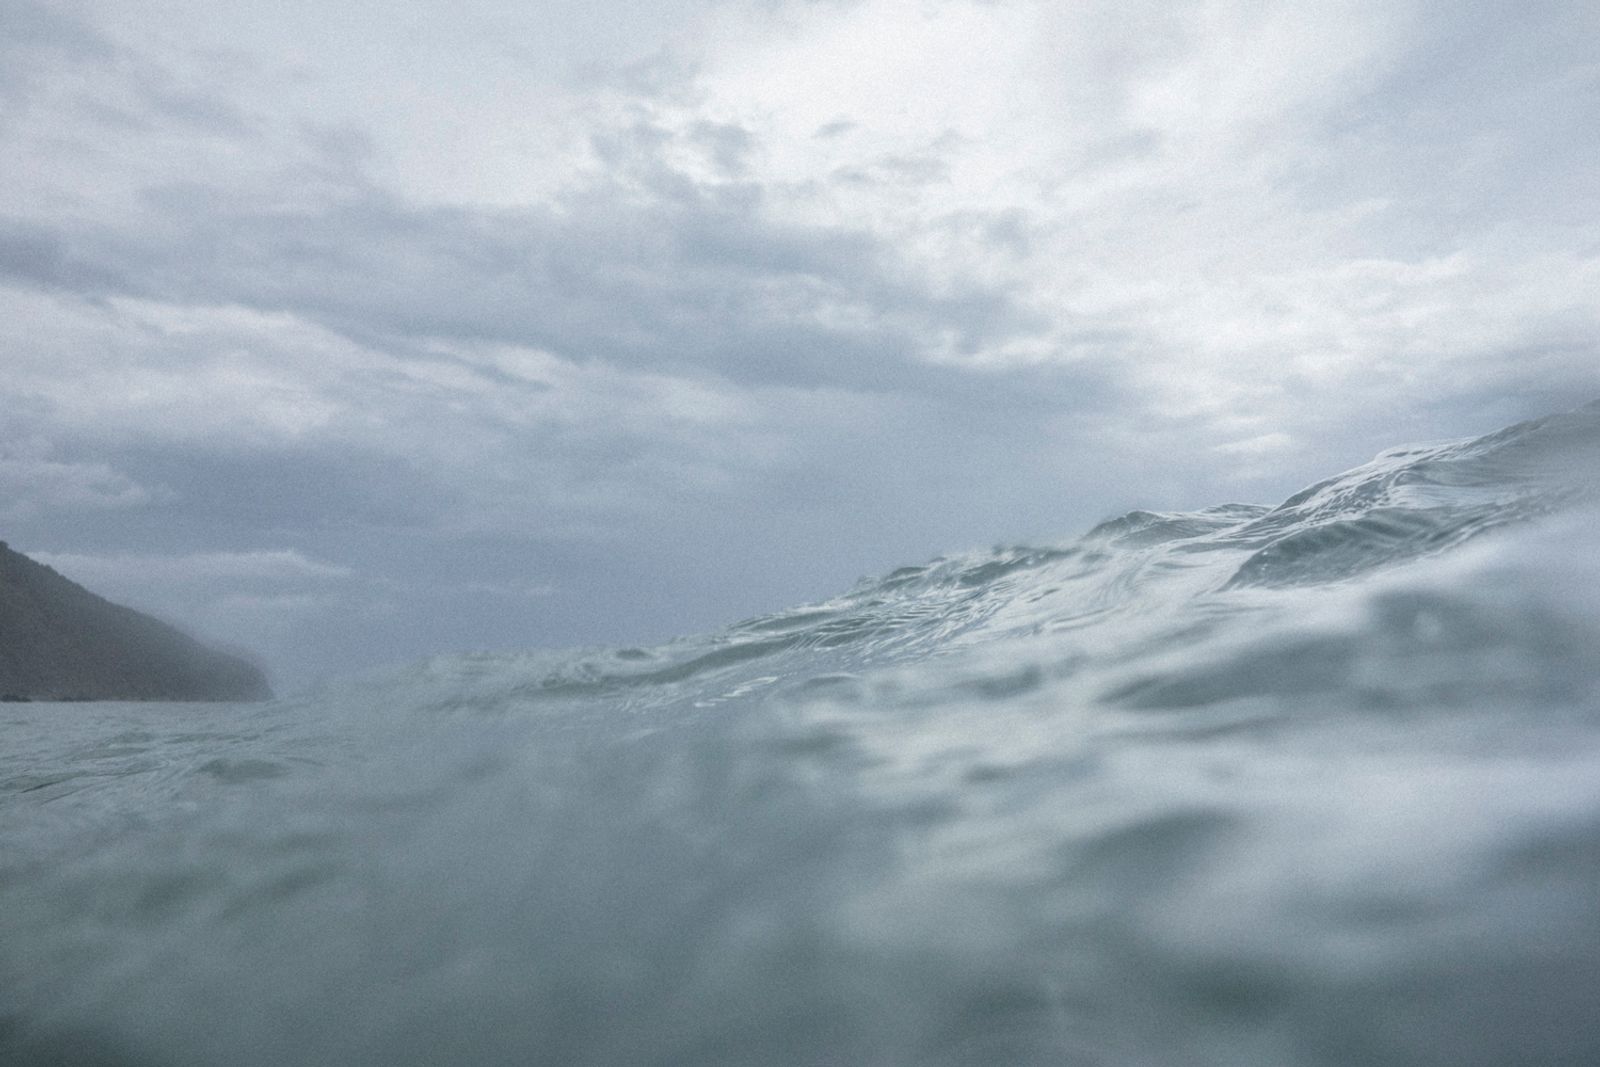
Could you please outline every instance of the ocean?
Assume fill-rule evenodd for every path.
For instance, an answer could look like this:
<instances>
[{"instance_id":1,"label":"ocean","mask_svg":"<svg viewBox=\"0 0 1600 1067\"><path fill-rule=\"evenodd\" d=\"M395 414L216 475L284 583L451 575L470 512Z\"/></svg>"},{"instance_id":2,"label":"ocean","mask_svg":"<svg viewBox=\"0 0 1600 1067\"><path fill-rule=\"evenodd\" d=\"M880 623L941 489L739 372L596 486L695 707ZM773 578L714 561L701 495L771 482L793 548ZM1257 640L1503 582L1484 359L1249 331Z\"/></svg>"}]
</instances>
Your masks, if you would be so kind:
<instances>
[{"instance_id":1,"label":"ocean","mask_svg":"<svg viewBox=\"0 0 1600 1067\"><path fill-rule=\"evenodd\" d=\"M652 648L447 657L263 705L0 704L0 1062L9 1065L876 1065L1263 1065L1595 1065L1600 1050L1600 405L1465 441L1396 449L1275 505L1127 515L1062 544L1009 547L902 568L831 599Z\"/></svg>"}]
</instances>

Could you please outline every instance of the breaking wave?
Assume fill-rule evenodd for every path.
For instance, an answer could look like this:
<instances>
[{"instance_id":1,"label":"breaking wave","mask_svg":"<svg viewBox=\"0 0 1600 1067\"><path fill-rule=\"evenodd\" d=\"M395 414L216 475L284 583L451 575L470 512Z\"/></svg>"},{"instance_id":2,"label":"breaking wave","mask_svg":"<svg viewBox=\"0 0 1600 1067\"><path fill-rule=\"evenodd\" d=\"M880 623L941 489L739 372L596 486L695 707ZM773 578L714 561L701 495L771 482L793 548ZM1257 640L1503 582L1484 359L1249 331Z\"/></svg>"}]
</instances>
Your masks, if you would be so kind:
<instances>
[{"instance_id":1,"label":"breaking wave","mask_svg":"<svg viewBox=\"0 0 1600 1067\"><path fill-rule=\"evenodd\" d=\"M1192 513L1131 512L1063 545L1008 548L902 568L830 600L655 648L446 658L259 708L153 705L5 706L0 729L0 1055L20 1064L563 1064L1541 1065L1600 1063L1600 548L1593 491L1600 468L1600 405L1463 442L1395 450L1270 508L1235 503Z\"/></svg>"}]
</instances>

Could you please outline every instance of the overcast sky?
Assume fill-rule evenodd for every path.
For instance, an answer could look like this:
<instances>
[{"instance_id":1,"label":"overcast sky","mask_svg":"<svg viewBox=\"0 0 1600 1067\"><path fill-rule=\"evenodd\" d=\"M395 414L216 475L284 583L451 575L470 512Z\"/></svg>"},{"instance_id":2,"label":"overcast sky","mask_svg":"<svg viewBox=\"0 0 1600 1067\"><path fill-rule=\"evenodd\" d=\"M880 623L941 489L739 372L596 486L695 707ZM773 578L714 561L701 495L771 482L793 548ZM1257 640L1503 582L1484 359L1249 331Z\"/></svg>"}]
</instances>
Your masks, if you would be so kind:
<instances>
[{"instance_id":1,"label":"overcast sky","mask_svg":"<svg viewBox=\"0 0 1600 1067\"><path fill-rule=\"evenodd\" d=\"M451 650L650 642L835 593L859 576L973 546L1062 540L1117 511L1273 500L1395 443L1467 435L1600 395L1600 7L1591 0L1271 3L1116 0L579 0L216 4L215 0L0 0L0 537L106 595L262 654L282 690L342 670Z\"/></svg>"}]
</instances>

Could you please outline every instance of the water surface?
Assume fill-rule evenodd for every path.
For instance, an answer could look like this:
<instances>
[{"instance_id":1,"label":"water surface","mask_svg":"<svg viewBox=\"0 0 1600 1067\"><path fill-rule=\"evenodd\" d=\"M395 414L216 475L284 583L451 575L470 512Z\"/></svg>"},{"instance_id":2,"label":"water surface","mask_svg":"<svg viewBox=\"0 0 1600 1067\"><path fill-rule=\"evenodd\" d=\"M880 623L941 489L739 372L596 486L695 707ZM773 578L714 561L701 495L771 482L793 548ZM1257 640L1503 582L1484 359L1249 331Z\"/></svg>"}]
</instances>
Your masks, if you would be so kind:
<instances>
[{"instance_id":1,"label":"water surface","mask_svg":"<svg viewBox=\"0 0 1600 1067\"><path fill-rule=\"evenodd\" d=\"M1600 407L1466 441L1394 451L1271 507L1231 504L1189 514L1133 513L1065 543L940 559L866 582L838 598L655 648L447 658L268 705L0 705L0 1062L135 1065L274 1064L1447 1065L1600 1063L1600 553L1592 489L1600 463Z\"/></svg>"}]
</instances>

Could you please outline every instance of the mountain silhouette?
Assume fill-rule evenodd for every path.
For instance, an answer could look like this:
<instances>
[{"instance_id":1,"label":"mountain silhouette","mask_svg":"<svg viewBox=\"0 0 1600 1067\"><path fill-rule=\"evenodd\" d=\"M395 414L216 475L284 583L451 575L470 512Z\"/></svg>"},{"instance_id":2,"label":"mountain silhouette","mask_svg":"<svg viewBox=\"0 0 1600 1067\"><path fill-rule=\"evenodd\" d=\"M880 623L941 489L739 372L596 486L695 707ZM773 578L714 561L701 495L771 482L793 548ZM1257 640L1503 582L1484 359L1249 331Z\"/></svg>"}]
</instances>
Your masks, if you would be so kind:
<instances>
[{"instance_id":1,"label":"mountain silhouette","mask_svg":"<svg viewBox=\"0 0 1600 1067\"><path fill-rule=\"evenodd\" d=\"M244 659L211 649L169 624L103 598L0 542L0 699L81 700L240 701L270 699L271 691L262 672Z\"/></svg>"}]
</instances>

